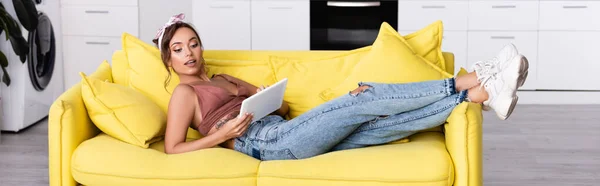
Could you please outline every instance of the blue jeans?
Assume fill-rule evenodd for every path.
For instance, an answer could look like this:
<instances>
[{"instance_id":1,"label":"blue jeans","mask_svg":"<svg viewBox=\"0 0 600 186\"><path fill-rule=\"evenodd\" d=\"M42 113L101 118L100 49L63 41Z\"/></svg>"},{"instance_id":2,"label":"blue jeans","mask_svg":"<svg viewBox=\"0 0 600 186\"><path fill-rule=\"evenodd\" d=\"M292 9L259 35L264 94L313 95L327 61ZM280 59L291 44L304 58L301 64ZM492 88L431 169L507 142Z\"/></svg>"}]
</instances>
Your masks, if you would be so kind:
<instances>
[{"instance_id":1,"label":"blue jeans","mask_svg":"<svg viewBox=\"0 0 600 186\"><path fill-rule=\"evenodd\" d=\"M370 87L357 94L347 94L320 105L291 120L286 120L280 116L271 115L251 123L245 134L235 139L234 149L260 160L282 160L307 158L333 151L357 148L373 145L383 144L404 138L421 130L432 128L444 124L454 107L464 101L467 95L467 91L456 92L454 78L448 79L402 84L368 83L359 83L359 86L366 85Z\"/></svg>"}]
</instances>

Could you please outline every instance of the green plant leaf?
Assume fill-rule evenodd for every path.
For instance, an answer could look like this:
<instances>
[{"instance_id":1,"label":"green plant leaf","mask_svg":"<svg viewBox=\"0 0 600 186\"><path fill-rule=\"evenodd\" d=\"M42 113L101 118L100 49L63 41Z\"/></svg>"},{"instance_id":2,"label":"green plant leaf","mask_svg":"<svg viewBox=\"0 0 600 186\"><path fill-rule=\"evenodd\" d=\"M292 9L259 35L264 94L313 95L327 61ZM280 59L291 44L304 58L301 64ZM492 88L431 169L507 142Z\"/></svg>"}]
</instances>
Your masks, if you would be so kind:
<instances>
[{"instance_id":1,"label":"green plant leaf","mask_svg":"<svg viewBox=\"0 0 600 186\"><path fill-rule=\"evenodd\" d=\"M2 7L4 6L0 6L0 22L3 31L6 31L6 40L10 39L8 37L10 33L9 29L10 30L6 20L10 18L9 17L5 16L6 10Z\"/></svg>"},{"instance_id":2,"label":"green plant leaf","mask_svg":"<svg viewBox=\"0 0 600 186\"><path fill-rule=\"evenodd\" d=\"M23 63L25 63L27 58L27 55L20 55L19 58L20 56L20 61Z\"/></svg>"},{"instance_id":3,"label":"green plant leaf","mask_svg":"<svg viewBox=\"0 0 600 186\"><path fill-rule=\"evenodd\" d=\"M0 21L0 36L2 34L5 29L5 26L1 18ZM8 40L8 37L6 37L6 40ZM6 35L8 35L7 33Z\"/></svg>"},{"instance_id":4,"label":"green plant leaf","mask_svg":"<svg viewBox=\"0 0 600 186\"><path fill-rule=\"evenodd\" d=\"M1 67L1 68L3 72L2 78L2 82L4 83L8 86L10 86L11 82L11 80L8 73L7 72L5 68L6 67Z\"/></svg>"},{"instance_id":5,"label":"green plant leaf","mask_svg":"<svg viewBox=\"0 0 600 186\"><path fill-rule=\"evenodd\" d=\"M34 0L13 0L14 9L15 9L18 18L23 27L29 31L32 31L37 28L38 23L38 19L37 16L38 12L33 1Z\"/></svg>"},{"instance_id":6,"label":"green plant leaf","mask_svg":"<svg viewBox=\"0 0 600 186\"><path fill-rule=\"evenodd\" d=\"M15 37L11 35L9 38L11 45L15 54L19 55L19 56L27 53L28 48L24 50L22 46L23 46L21 42L22 42L21 38L24 40L24 38L23 37Z\"/></svg>"},{"instance_id":7,"label":"green plant leaf","mask_svg":"<svg viewBox=\"0 0 600 186\"><path fill-rule=\"evenodd\" d=\"M4 22L6 30L7 29L11 31L10 35L17 36L17 35L22 36L22 34L20 26L17 22L4 8L0 8L0 17Z\"/></svg>"},{"instance_id":8,"label":"green plant leaf","mask_svg":"<svg viewBox=\"0 0 600 186\"><path fill-rule=\"evenodd\" d=\"M8 60L4 53L2 52L0 52L0 66L3 67L7 67L8 65Z\"/></svg>"},{"instance_id":9,"label":"green plant leaf","mask_svg":"<svg viewBox=\"0 0 600 186\"><path fill-rule=\"evenodd\" d=\"M22 63L25 63L27 55L29 54L29 49L27 41L21 36L13 37L15 36L10 36L9 38L14 52L19 56Z\"/></svg>"}]
</instances>

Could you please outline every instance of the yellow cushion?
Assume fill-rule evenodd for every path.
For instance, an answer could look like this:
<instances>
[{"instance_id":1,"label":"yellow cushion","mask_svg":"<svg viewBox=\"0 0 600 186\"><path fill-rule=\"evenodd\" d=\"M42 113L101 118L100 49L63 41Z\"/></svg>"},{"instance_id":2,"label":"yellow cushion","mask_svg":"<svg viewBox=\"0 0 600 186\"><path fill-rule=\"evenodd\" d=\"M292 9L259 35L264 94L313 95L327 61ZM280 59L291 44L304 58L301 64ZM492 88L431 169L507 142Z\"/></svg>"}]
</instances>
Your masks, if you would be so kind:
<instances>
[{"instance_id":1,"label":"yellow cushion","mask_svg":"<svg viewBox=\"0 0 600 186\"><path fill-rule=\"evenodd\" d=\"M294 118L311 109L325 102L319 95L327 89L336 86L348 76L356 64L367 54L371 51L371 45L353 50L340 52L339 54L327 55L317 58L313 58L301 56L293 57L285 57L275 52L270 58L270 63L273 69L277 81L288 78L288 83L284 100L290 104L290 110L289 117ZM437 21L422 29L404 37L409 45L414 49L416 53L441 69L445 69L446 63L441 48L443 29L441 21ZM388 33L397 37L402 37L398 34Z\"/></svg>"},{"instance_id":2,"label":"yellow cushion","mask_svg":"<svg viewBox=\"0 0 600 186\"><path fill-rule=\"evenodd\" d=\"M441 48L443 39L443 23L439 20L434 22L420 30L409 34L403 37L414 51L428 61L446 71L446 64L444 56ZM388 33L390 34L396 36L394 37L403 38L399 33L395 32L396 33Z\"/></svg>"},{"instance_id":3,"label":"yellow cushion","mask_svg":"<svg viewBox=\"0 0 600 186\"><path fill-rule=\"evenodd\" d=\"M293 118L325 102L318 96L322 91L330 87L335 86L344 80L349 74L362 57L366 55L370 50L371 46L368 46L336 55L314 60L298 60L286 57L272 56L270 59L270 63L275 74L275 77L278 81L288 77L287 88L283 99L289 104L290 108L289 117Z\"/></svg>"},{"instance_id":4,"label":"yellow cushion","mask_svg":"<svg viewBox=\"0 0 600 186\"><path fill-rule=\"evenodd\" d=\"M207 73L209 77L215 74L227 74L235 77L245 81L256 86L265 85L269 85L273 84L277 82L267 60L251 61L253 60L227 60L217 59L205 58L206 61Z\"/></svg>"},{"instance_id":5,"label":"yellow cushion","mask_svg":"<svg viewBox=\"0 0 600 186\"><path fill-rule=\"evenodd\" d=\"M424 186L444 186L453 185L454 169L452 160L446 149L444 135L439 132L429 132L412 135L409 143L396 143L357 149L333 152L302 160L270 161L262 161L258 177L258 185L265 186L275 186L284 185L288 186L319 185L383 185Z\"/></svg>"},{"instance_id":6,"label":"yellow cushion","mask_svg":"<svg viewBox=\"0 0 600 186\"><path fill-rule=\"evenodd\" d=\"M89 117L100 130L120 140L140 147L147 148L150 144L163 138L165 130L166 119L166 115L156 104L140 93L130 88L125 86L88 77L84 73L80 72L82 80L81 92Z\"/></svg>"},{"instance_id":7,"label":"yellow cushion","mask_svg":"<svg viewBox=\"0 0 600 186\"><path fill-rule=\"evenodd\" d=\"M185 153L168 155L163 152L163 141L152 144L149 149L137 148L115 139L101 132L101 134L82 143L74 151L71 168L74 179L79 183L86 185L142 185L146 186L185 185L219 185L252 186L256 185L256 177L260 161L238 152L222 148L213 148Z\"/></svg>"},{"instance_id":8,"label":"yellow cushion","mask_svg":"<svg viewBox=\"0 0 600 186\"><path fill-rule=\"evenodd\" d=\"M128 75L129 65L126 54L123 50L117 50L113 53L112 60L112 72L114 81L112 82L114 83L122 85L128 85L129 83L127 75Z\"/></svg>"},{"instance_id":9,"label":"yellow cushion","mask_svg":"<svg viewBox=\"0 0 600 186\"><path fill-rule=\"evenodd\" d=\"M138 38L125 32L122 37L122 41L124 57L124 61L114 61L121 63L127 63L119 65L115 70L120 69L118 73L125 72L127 75L119 76L127 79L118 82L126 83L126 85L142 93L157 103L162 110L166 113L172 92L179 82L178 76L171 70L171 78L169 84L165 86L165 81L168 75L168 71L165 67L161 59L159 50L155 46L145 43ZM268 61L252 60L226 60L209 58L205 57L209 77L216 73L225 73L243 80L255 85L266 84L272 84L276 82L269 65ZM117 52L113 58L120 59Z\"/></svg>"},{"instance_id":10,"label":"yellow cushion","mask_svg":"<svg viewBox=\"0 0 600 186\"><path fill-rule=\"evenodd\" d=\"M403 37L397 37L399 33L392 28L388 23L384 22L381 26L380 31L374 43L370 52L354 67L352 72L343 82L336 86L323 91L320 96L327 101L343 95L356 88L359 82L401 83L415 82L422 81L443 79L452 76L437 66L429 62L424 58L415 53L411 47Z\"/></svg>"},{"instance_id":11,"label":"yellow cushion","mask_svg":"<svg viewBox=\"0 0 600 186\"><path fill-rule=\"evenodd\" d=\"M170 84L165 85L165 80L167 79L168 73L161 59L159 50L155 47L140 40L134 36L127 33L124 33L122 37L122 49L128 65L125 77L128 78L124 81L129 83L126 85L140 92L155 102L166 114L172 90L174 89L179 82L177 77L174 73L171 78Z\"/></svg>"}]
</instances>

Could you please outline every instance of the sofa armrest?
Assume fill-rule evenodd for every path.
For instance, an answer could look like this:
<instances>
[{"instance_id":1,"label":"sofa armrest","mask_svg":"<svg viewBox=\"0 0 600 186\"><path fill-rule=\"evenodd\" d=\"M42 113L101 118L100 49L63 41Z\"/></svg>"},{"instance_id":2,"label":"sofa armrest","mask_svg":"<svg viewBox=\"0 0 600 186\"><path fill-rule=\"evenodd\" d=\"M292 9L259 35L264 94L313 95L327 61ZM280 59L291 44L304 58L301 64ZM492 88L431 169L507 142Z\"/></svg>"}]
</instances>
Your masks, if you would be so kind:
<instances>
[{"instance_id":1,"label":"sofa armrest","mask_svg":"<svg viewBox=\"0 0 600 186\"><path fill-rule=\"evenodd\" d=\"M56 99L49 110L48 123L49 167L49 186L75 186L76 182L71 175L71 157L75 149L84 141L97 135L100 131L92 122L89 117L81 95L81 84L77 84L69 89Z\"/></svg>"},{"instance_id":2,"label":"sofa armrest","mask_svg":"<svg viewBox=\"0 0 600 186\"><path fill-rule=\"evenodd\" d=\"M468 102L463 102L456 107L448 118L447 122L444 126L445 131L446 147L453 161L455 170L454 181L454 186L479 186L483 185L482 165L482 124L483 118L481 105L479 104Z\"/></svg>"}]
</instances>

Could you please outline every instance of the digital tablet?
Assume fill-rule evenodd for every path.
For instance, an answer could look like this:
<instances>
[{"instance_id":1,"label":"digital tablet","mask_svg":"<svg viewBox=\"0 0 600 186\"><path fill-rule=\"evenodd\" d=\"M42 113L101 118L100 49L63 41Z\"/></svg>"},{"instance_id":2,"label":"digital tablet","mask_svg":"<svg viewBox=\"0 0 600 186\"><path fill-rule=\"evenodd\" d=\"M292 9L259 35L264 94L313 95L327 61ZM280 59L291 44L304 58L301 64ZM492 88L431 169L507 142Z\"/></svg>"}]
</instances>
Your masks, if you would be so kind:
<instances>
[{"instance_id":1,"label":"digital tablet","mask_svg":"<svg viewBox=\"0 0 600 186\"><path fill-rule=\"evenodd\" d=\"M246 113L252 113L254 114L252 122L254 122L272 113L278 109L282 106L283 99L287 84L287 77L269 87L244 100L242 103L239 117Z\"/></svg>"}]
</instances>

